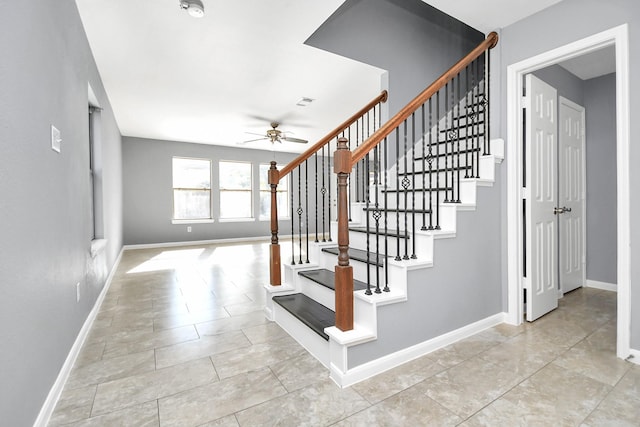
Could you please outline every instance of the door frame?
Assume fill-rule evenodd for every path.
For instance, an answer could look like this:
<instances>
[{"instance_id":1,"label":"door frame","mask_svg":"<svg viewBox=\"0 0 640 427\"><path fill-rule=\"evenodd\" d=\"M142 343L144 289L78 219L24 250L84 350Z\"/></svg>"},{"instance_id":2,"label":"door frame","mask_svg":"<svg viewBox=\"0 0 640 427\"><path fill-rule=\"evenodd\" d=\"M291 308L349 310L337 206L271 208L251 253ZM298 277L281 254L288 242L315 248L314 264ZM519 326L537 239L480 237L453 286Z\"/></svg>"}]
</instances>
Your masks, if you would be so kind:
<instances>
[{"instance_id":1,"label":"door frame","mask_svg":"<svg viewBox=\"0 0 640 427\"><path fill-rule=\"evenodd\" d=\"M507 255L508 311L506 315L506 322L517 326L522 323L523 313L523 289L522 200L523 196L522 179L522 109L523 76L534 71L583 54L611 45L615 45L616 55L616 109L617 213L617 356L624 359L630 355L630 334L631 318L630 295L630 194L629 160L630 130L629 103L629 56L628 25L624 24L507 66L507 138L510 143L506 154L507 162Z\"/></svg>"},{"instance_id":2,"label":"door frame","mask_svg":"<svg viewBox=\"0 0 640 427\"><path fill-rule=\"evenodd\" d=\"M587 244L586 217L587 212L586 207L586 146L586 108L576 103L565 97L558 95L558 127L563 126L560 119L562 105L568 107L580 112L581 116L582 129L580 130L581 134L581 160L582 163L580 181L581 179L580 187L582 190L582 220L581 225L582 251L580 255L581 259L582 269L581 281L582 287L586 286L586 248ZM559 291L559 298L563 298L564 290L562 284L562 275L560 257L561 234L558 234L558 266L559 274L558 279ZM560 128L558 129L558 148L561 149ZM558 221L558 227L559 233L561 233L561 219L559 216ZM560 206L560 187L558 188L558 206ZM560 166L560 153L558 150L558 171ZM560 177L558 172L558 186L560 186Z\"/></svg>"}]
</instances>

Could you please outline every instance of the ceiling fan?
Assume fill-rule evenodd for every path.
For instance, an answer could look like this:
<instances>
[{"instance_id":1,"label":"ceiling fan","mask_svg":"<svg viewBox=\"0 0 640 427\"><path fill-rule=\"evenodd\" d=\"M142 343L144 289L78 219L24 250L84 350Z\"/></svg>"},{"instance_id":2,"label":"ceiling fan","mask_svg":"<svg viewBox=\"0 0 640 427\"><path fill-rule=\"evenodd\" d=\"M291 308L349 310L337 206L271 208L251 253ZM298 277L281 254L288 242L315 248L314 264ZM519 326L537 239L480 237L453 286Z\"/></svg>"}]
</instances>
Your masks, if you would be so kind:
<instances>
[{"instance_id":1,"label":"ceiling fan","mask_svg":"<svg viewBox=\"0 0 640 427\"><path fill-rule=\"evenodd\" d=\"M246 133L257 135L261 135L261 138L254 139L248 140L241 142L242 144L257 141L264 140L268 140L272 143L285 141L289 142L300 143L308 143L308 141L301 139L292 137L285 134L287 133L278 129L279 123L275 122L271 122L271 129L267 129L266 134L257 134L249 132Z\"/></svg>"}]
</instances>

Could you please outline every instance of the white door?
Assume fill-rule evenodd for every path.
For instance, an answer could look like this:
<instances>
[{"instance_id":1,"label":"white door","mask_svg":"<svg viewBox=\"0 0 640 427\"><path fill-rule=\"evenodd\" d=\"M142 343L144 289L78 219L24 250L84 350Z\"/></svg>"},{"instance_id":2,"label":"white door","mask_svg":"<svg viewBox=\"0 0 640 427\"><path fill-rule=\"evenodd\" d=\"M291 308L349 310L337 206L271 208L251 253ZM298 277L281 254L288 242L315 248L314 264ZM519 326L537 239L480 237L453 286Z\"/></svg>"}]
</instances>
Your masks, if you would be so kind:
<instances>
[{"instance_id":1,"label":"white door","mask_svg":"<svg viewBox=\"0 0 640 427\"><path fill-rule=\"evenodd\" d=\"M559 107L559 120L560 124L559 137L559 186L558 205L563 210L558 214L559 222L559 254L560 290L565 293L583 286L585 279L585 266L586 258L584 237L585 231L584 212L585 191L584 144L585 112L584 108L560 96Z\"/></svg>"},{"instance_id":2,"label":"white door","mask_svg":"<svg viewBox=\"0 0 640 427\"><path fill-rule=\"evenodd\" d=\"M556 175L557 171L557 95L555 89L529 73L526 77L526 153L530 166L526 171L526 234L526 252L527 256L525 285L527 293L527 320L531 322L558 307L557 263L557 234L555 209L556 205L557 189Z\"/></svg>"}]
</instances>

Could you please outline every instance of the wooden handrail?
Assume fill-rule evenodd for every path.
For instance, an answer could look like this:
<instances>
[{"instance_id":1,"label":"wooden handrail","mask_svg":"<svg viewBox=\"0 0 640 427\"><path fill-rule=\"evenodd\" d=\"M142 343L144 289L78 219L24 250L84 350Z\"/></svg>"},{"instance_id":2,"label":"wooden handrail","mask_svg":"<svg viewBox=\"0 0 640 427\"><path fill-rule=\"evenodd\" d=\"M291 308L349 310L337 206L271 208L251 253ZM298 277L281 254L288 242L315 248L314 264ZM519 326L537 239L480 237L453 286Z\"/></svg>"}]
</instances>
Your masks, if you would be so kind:
<instances>
[{"instance_id":1,"label":"wooden handrail","mask_svg":"<svg viewBox=\"0 0 640 427\"><path fill-rule=\"evenodd\" d=\"M401 125L404 121L431 97L443 87L473 61L487 50L495 47L498 41L498 34L495 32L491 32L486 39L443 74L428 87L397 113L396 115L383 125L364 142L352 152L351 163L351 167L353 167L396 128Z\"/></svg>"},{"instance_id":2,"label":"wooden handrail","mask_svg":"<svg viewBox=\"0 0 640 427\"><path fill-rule=\"evenodd\" d=\"M281 179L309 158L332 140L377 104L382 102L386 102L388 98L388 94L386 90L384 91L361 109L332 131L280 170L278 175L278 179Z\"/></svg>"}]
</instances>

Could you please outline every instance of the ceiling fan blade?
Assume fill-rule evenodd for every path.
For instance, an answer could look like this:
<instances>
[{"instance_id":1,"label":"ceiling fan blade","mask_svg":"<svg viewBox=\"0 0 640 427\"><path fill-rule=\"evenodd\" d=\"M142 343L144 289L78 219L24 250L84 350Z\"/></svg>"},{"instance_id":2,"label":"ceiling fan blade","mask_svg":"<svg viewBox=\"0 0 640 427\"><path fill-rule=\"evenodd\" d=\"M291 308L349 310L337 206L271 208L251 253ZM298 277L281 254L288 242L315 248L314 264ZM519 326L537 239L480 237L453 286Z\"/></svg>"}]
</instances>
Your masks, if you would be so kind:
<instances>
[{"instance_id":1,"label":"ceiling fan blade","mask_svg":"<svg viewBox=\"0 0 640 427\"><path fill-rule=\"evenodd\" d=\"M264 140L268 140L270 138L261 137L263 138L260 138L248 140L237 142L237 144L244 144L252 142L260 141Z\"/></svg>"},{"instance_id":2,"label":"ceiling fan blade","mask_svg":"<svg viewBox=\"0 0 640 427\"><path fill-rule=\"evenodd\" d=\"M246 131L245 133L247 134L261 136L264 138L268 138L267 137L264 133L260 133L250 132Z\"/></svg>"},{"instance_id":3,"label":"ceiling fan blade","mask_svg":"<svg viewBox=\"0 0 640 427\"><path fill-rule=\"evenodd\" d=\"M289 142L300 143L308 143L308 141L306 140L301 139L287 136L285 135L286 136L282 136L281 139Z\"/></svg>"}]
</instances>

